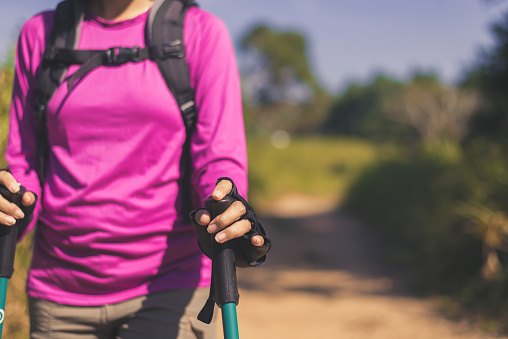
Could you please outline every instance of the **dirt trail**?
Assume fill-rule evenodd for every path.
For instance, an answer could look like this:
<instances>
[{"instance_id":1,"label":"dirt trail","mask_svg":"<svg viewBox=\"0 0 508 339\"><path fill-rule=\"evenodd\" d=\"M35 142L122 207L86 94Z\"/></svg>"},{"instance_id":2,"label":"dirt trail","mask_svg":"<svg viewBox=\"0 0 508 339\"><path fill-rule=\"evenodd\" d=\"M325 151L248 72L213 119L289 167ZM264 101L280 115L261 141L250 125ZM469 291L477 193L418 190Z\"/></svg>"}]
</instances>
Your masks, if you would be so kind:
<instances>
[{"instance_id":1,"label":"dirt trail","mask_svg":"<svg viewBox=\"0 0 508 339\"><path fill-rule=\"evenodd\" d=\"M489 335L474 329L465 322L459 323L444 318L433 306L430 300L414 296L405 283L403 272L398 272L389 266L384 257L385 250L371 231L360 222L342 212L332 211L311 215L311 211L304 209L312 204L302 202L300 198L291 203L285 202L285 206L293 206L294 211L278 209L284 217L264 217L263 220L269 230L274 246L268 262L260 269L239 269L240 301L238 309L240 335L241 339L287 339L310 338L331 339L342 338L346 339L367 338L379 339L390 338L434 339L463 338L467 339L488 338L507 338ZM292 214L298 214L298 218L287 218Z\"/></svg>"}]
</instances>

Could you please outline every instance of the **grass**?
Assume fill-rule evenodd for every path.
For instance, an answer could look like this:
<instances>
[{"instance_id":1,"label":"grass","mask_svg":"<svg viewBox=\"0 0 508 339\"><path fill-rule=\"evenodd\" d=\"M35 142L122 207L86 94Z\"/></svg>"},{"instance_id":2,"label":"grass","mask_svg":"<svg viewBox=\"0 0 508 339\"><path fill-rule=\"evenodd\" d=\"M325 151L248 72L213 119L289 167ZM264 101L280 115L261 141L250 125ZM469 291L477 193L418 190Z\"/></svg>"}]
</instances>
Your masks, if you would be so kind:
<instances>
[{"instance_id":1,"label":"grass","mask_svg":"<svg viewBox=\"0 0 508 339\"><path fill-rule=\"evenodd\" d=\"M261 206L285 194L296 193L309 195L332 196L341 196L346 192L349 185L366 166L393 152L393 147L385 146L380 146L368 141L358 139L341 137L301 137L293 139L287 148L281 149L275 148L270 142L269 138L251 137L248 140L249 166L249 180L250 184L249 199L256 206Z\"/></svg>"}]
</instances>

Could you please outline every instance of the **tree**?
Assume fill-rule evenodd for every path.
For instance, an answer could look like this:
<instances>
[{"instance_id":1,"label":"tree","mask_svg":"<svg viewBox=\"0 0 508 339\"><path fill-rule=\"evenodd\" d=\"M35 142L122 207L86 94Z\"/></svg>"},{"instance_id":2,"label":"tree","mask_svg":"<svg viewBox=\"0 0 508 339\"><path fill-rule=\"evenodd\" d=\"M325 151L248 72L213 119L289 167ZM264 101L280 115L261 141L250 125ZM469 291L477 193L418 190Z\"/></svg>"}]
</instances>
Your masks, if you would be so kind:
<instances>
[{"instance_id":1,"label":"tree","mask_svg":"<svg viewBox=\"0 0 508 339\"><path fill-rule=\"evenodd\" d=\"M402 99L402 109L398 111L395 117L402 121L407 123L419 131L425 141L445 140L451 140L458 141L463 139L467 135L469 121L471 116L477 107L479 102L479 96L476 91L443 86L436 77L432 76L417 74L409 85L404 89Z\"/></svg>"},{"instance_id":2,"label":"tree","mask_svg":"<svg viewBox=\"0 0 508 339\"><path fill-rule=\"evenodd\" d=\"M245 97L248 105L252 106L251 118L257 125L266 130L285 129L294 132L309 132L320 123L328 108L330 97L323 89L313 75L308 62L306 40L302 34L294 31L282 32L276 32L264 25L254 27L244 36L241 43L243 64L241 66Z\"/></svg>"},{"instance_id":3,"label":"tree","mask_svg":"<svg viewBox=\"0 0 508 339\"><path fill-rule=\"evenodd\" d=\"M256 80L247 85L253 86L253 94L256 100L263 104L274 102L288 101L305 102L310 99L309 93L320 88L311 73L307 62L305 38L297 32L290 32L276 33L266 26L259 26L254 28L243 37L241 46L245 52L252 54L250 69L246 69L247 82L254 77ZM293 95L291 89L297 87L306 88L300 96Z\"/></svg>"},{"instance_id":4,"label":"tree","mask_svg":"<svg viewBox=\"0 0 508 339\"><path fill-rule=\"evenodd\" d=\"M378 75L373 78L372 83L362 86L355 84L351 84L343 95L337 99L331 109L327 118L322 126L322 131L328 134L339 134L352 135L382 140L391 139L401 140L415 134L408 126L393 119L394 111L400 110L402 94L405 86L403 83L392 79L384 75Z\"/></svg>"},{"instance_id":5,"label":"tree","mask_svg":"<svg viewBox=\"0 0 508 339\"><path fill-rule=\"evenodd\" d=\"M479 106L472 119L472 137L482 136L496 142L507 143L508 117L508 12L506 13L502 19L491 26L491 31L494 41L494 45L488 49L484 49L479 53L478 60L470 69L467 73L462 85L466 88L471 88L479 90L484 100L481 106Z\"/></svg>"}]
</instances>

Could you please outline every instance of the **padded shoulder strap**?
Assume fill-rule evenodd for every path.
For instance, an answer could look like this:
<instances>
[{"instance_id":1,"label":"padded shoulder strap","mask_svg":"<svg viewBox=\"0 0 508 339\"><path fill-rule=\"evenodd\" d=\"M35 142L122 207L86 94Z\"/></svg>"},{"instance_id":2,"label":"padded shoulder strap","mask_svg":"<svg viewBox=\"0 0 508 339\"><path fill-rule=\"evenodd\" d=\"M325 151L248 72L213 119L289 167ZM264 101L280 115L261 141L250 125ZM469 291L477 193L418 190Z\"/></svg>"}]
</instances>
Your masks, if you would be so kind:
<instances>
[{"instance_id":1,"label":"padded shoulder strap","mask_svg":"<svg viewBox=\"0 0 508 339\"><path fill-rule=\"evenodd\" d=\"M79 41L84 14L84 5L81 0L66 0L58 4L55 13L53 27L49 39L46 43L45 51L43 57L38 74L36 91L37 97L37 101L35 104L34 111L39 124L39 128L37 148L38 167L37 171L41 185L45 182L45 178L46 165L48 154L48 142L46 120L46 111L48 103L58 87L62 82L68 69L68 65L66 64L55 62L49 57L51 50L58 48L66 48L75 49Z\"/></svg>"},{"instance_id":2,"label":"padded shoulder strap","mask_svg":"<svg viewBox=\"0 0 508 339\"><path fill-rule=\"evenodd\" d=\"M193 208L192 198L195 194L191 184L191 169L190 142L191 136L196 126L197 117L194 99L194 90L191 86L189 70L185 56L185 48L183 38L183 28L186 11L191 7L197 5L191 0L156 0L147 21L146 42L152 46L160 46L163 51L175 51L168 57L156 59L157 64L162 76L173 95L179 107L186 129L186 138L183 148L180 166L182 174L179 183L181 194L180 198L182 215L187 216Z\"/></svg>"},{"instance_id":3,"label":"padded shoulder strap","mask_svg":"<svg viewBox=\"0 0 508 339\"><path fill-rule=\"evenodd\" d=\"M191 134L195 127L196 121L196 112L194 98L194 91L191 86L188 66L185 57L185 48L183 40L183 26L186 12L191 7L196 5L193 1L179 0L156 0L150 14L147 25L147 43L156 46L162 46L163 49L171 50L178 49L180 53L175 53L170 57L155 60L166 83L176 100L180 109L187 131L187 135Z\"/></svg>"},{"instance_id":4,"label":"padded shoulder strap","mask_svg":"<svg viewBox=\"0 0 508 339\"><path fill-rule=\"evenodd\" d=\"M84 5L82 0L66 0L58 4L55 12L53 26L48 42L47 40L45 51L38 75L37 87L38 103L37 111L43 114L47 104L62 81L68 69L68 65L54 62L49 56L50 52L56 48L62 48L75 49L79 42L84 14Z\"/></svg>"}]
</instances>

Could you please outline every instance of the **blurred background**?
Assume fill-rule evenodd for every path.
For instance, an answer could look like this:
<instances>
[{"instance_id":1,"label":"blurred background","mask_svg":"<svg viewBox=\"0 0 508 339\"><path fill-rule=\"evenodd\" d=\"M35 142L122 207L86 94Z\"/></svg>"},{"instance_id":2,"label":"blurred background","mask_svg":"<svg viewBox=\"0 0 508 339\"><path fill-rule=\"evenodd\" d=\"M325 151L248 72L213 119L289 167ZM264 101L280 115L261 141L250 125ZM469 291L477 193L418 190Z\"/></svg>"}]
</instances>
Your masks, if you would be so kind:
<instances>
[{"instance_id":1,"label":"blurred background","mask_svg":"<svg viewBox=\"0 0 508 339\"><path fill-rule=\"evenodd\" d=\"M275 245L265 269L240 271L242 301L239 306L240 332L244 338L498 338L508 333L508 71L508 1L496 0L431 0L425 1L389 0L317 0L245 1L201 0L200 6L222 18L228 27L235 45L243 86L244 108L249 150L250 201L263 217ZM0 139L5 150L15 39L23 22L38 11L55 7L57 0L27 0L3 3L0 8ZM27 338L27 324L24 282L30 259L30 238L18 246L15 275L10 281L5 329L7 338Z\"/></svg>"}]
</instances>

